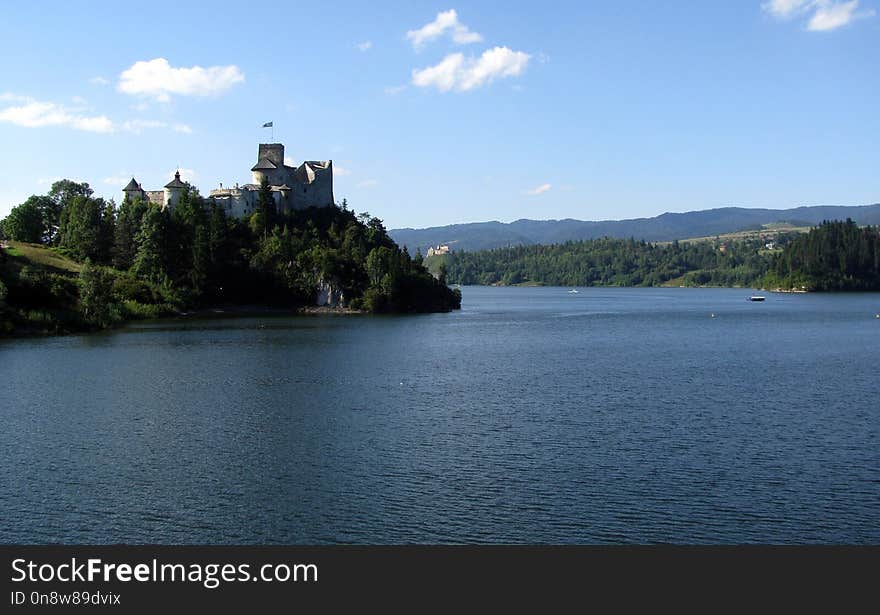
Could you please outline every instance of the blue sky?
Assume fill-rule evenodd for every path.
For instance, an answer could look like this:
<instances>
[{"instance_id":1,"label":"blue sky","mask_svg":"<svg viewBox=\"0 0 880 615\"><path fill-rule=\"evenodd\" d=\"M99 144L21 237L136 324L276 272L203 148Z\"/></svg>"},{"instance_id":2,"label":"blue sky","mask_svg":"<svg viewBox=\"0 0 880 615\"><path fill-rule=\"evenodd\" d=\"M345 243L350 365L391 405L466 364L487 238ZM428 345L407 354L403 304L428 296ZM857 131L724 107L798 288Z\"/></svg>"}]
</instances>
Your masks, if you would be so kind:
<instances>
[{"instance_id":1,"label":"blue sky","mask_svg":"<svg viewBox=\"0 0 880 615\"><path fill-rule=\"evenodd\" d=\"M260 125L271 120L291 160L334 159L336 198L384 219L389 228L525 218L619 219L731 205L778 208L822 204L869 204L880 200L880 0L791 0L575 2L334 2L241 3L125 2L5 3L0 10L0 217L31 194L44 194L53 180L64 177L89 182L99 194L119 199L120 189L133 174L147 189L164 186L177 166L205 194L219 184L248 183L258 144L272 135Z\"/></svg>"}]
</instances>

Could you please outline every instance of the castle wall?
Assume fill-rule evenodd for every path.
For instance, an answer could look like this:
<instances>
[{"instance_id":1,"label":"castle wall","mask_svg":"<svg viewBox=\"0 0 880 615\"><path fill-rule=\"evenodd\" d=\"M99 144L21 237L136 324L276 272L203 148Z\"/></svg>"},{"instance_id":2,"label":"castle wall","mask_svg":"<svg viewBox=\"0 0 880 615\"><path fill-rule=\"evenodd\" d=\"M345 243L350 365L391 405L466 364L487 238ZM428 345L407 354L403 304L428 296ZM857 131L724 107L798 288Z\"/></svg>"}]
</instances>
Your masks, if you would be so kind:
<instances>
[{"instance_id":1,"label":"castle wall","mask_svg":"<svg viewBox=\"0 0 880 615\"><path fill-rule=\"evenodd\" d=\"M215 190L210 192L210 197L214 198L215 202L224 209L225 214L229 217L242 218L249 215L256 209L257 195L255 191L244 189L229 189L227 190Z\"/></svg>"},{"instance_id":2,"label":"castle wall","mask_svg":"<svg viewBox=\"0 0 880 615\"><path fill-rule=\"evenodd\" d=\"M315 180L309 184L302 184L294 178L294 183L288 183L292 188L289 199L293 201L293 209L304 209L310 207L324 207L334 205L332 166L332 162L324 169L315 169Z\"/></svg>"},{"instance_id":3,"label":"castle wall","mask_svg":"<svg viewBox=\"0 0 880 615\"><path fill-rule=\"evenodd\" d=\"M145 191L146 196L149 202L160 206L164 208L165 202L165 190L160 190L158 191Z\"/></svg>"}]
</instances>

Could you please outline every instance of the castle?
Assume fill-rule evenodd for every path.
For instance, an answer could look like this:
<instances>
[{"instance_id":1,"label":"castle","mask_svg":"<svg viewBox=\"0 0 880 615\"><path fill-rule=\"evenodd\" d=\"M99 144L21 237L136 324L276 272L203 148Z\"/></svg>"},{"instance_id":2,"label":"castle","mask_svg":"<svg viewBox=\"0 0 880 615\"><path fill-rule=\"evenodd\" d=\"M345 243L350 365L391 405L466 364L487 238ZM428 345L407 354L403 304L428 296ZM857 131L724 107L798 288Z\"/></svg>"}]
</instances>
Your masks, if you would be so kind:
<instances>
[{"instance_id":1,"label":"castle","mask_svg":"<svg viewBox=\"0 0 880 615\"><path fill-rule=\"evenodd\" d=\"M332 161L305 161L298 167L287 166L284 162L284 145L279 143L259 144L257 162L251 169L253 183L227 188L220 187L210 192L209 197L224 209L227 215L241 218L249 215L257 209L260 186L264 178L268 180L277 211L282 212L311 207L325 207L334 206ZM165 209L174 209L185 185L181 180L179 170L163 190L152 191L146 190L133 178L123 190L123 197L132 200L136 198L156 204Z\"/></svg>"}]
</instances>

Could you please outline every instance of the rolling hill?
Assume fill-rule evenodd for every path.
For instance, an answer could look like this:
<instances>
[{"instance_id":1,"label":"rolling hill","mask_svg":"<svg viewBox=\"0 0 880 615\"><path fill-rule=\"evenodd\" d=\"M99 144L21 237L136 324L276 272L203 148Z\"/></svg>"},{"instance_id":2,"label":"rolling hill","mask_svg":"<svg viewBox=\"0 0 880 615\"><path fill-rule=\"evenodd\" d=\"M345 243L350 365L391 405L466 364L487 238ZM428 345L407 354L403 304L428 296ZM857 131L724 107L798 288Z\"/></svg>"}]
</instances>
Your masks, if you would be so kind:
<instances>
[{"instance_id":1,"label":"rolling hill","mask_svg":"<svg viewBox=\"0 0 880 615\"><path fill-rule=\"evenodd\" d=\"M551 244L604 237L644 239L650 241L662 241L719 235L758 227L775 222L785 222L798 226L809 226L818 224L825 220L843 220L850 218L862 225L880 225L880 203L866 206L823 206L801 207L783 210L730 207L681 213L665 213L655 217L613 221L549 220L536 220L522 219L511 223L487 222L459 224L421 229L408 228L391 230L389 234L401 246L406 246L413 255L418 248L424 255L430 245L448 244L453 251L472 251L518 245Z\"/></svg>"}]
</instances>

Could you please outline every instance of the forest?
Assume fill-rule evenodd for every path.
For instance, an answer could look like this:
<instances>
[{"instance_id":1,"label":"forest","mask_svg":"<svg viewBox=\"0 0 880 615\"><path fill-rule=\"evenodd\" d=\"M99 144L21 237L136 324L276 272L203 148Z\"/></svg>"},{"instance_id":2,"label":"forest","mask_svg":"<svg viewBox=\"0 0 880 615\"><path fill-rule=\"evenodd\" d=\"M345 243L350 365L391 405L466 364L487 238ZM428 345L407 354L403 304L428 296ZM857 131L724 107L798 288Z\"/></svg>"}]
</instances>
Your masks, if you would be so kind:
<instances>
[{"instance_id":1,"label":"forest","mask_svg":"<svg viewBox=\"0 0 880 615\"><path fill-rule=\"evenodd\" d=\"M782 290L838 291L851 290L880 290L880 232L877 227L860 227L850 219L844 222L826 221L804 234L782 233L775 237L771 250L761 239L681 241L662 244L643 241L605 238L549 245L531 245L472 252L458 252L428 259L428 268L444 273L452 284L505 285L530 284L564 286L690 286L757 287Z\"/></svg>"},{"instance_id":2,"label":"forest","mask_svg":"<svg viewBox=\"0 0 880 615\"><path fill-rule=\"evenodd\" d=\"M763 281L768 288L801 289L820 291L880 291L880 227L859 227L851 218L844 221L827 221L791 243L786 250L775 259L771 270Z\"/></svg>"},{"instance_id":3,"label":"forest","mask_svg":"<svg viewBox=\"0 0 880 615\"><path fill-rule=\"evenodd\" d=\"M643 241L605 238L553 245L521 246L469 253L453 253L441 263L431 263L432 267L445 268L449 282L464 284L502 285L531 284L566 286L660 286L670 284L689 286L752 286L769 271L771 260L763 252L764 245L761 241L727 242L723 245L712 242L672 242L666 245Z\"/></svg>"},{"instance_id":4,"label":"forest","mask_svg":"<svg viewBox=\"0 0 880 615\"><path fill-rule=\"evenodd\" d=\"M183 311L221 305L271 306L294 309L314 304L319 288L330 289L352 310L376 313L448 311L460 307L461 295L425 270L420 253L412 256L392 242L381 220L367 213L355 214L344 200L339 206L277 213L267 183L260 188L258 209L243 221L226 216L223 209L188 184L172 210L138 200L124 200L120 206L93 195L90 185L63 179L53 184L48 194L31 196L0 222L0 237L27 245L40 244L49 250L27 252L38 255L38 261L27 258L12 246L0 252L0 334L19 331L58 332L107 327L124 320L177 314Z\"/></svg>"}]
</instances>

